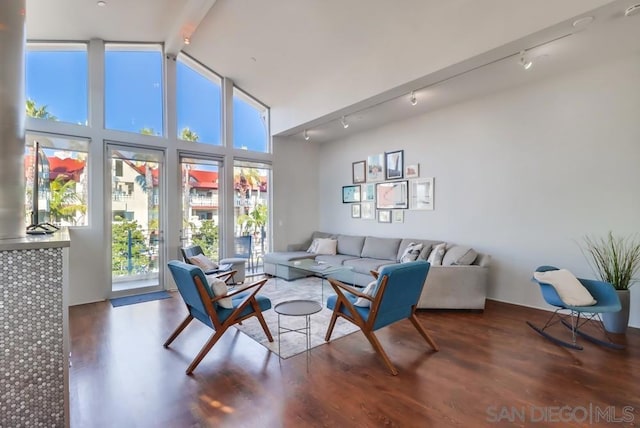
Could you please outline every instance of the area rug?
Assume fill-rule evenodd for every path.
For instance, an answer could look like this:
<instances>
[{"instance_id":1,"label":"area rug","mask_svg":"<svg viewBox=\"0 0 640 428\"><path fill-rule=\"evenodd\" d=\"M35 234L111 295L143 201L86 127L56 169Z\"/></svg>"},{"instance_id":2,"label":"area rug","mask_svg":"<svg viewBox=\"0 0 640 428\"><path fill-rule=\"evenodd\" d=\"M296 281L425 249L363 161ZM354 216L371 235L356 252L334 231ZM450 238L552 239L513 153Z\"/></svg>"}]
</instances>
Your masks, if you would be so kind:
<instances>
[{"instance_id":1,"label":"area rug","mask_svg":"<svg viewBox=\"0 0 640 428\"><path fill-rule=\"evenodd\" d=\"M155 292L137 295L110 299L112 307L117 307L129 305L139 303L170 298L171 298L171 294L166 291L159 291Z\"/></svg>"},{"instance_id":2,"label":"area rug","mask_svg":"<svg viewBox=\"0 0 640 428\"><path fill-rule=\"evenodd\" d=\"M286 281L282 279L270 278L259 294L267 297L272 301L272 309L262 313L273 336L274 342L269 342L257 319L253 317L236 326L235 327L278 355L278 315L273 309L280 302L289 300L306 299L315 300L322 303L323 310L310 316L311 338L310 349L326 343L324 339L331 316L332 311L326 308L326 300L329 295L335 294L328 281L324 280L324 297L321 302L321 289L322 279L314 277L310 277L291 281ZM285 359L306 351L306 340L304 334L293 332L288 332L280 335L280 357ZM331 339L334 340L359 330L355 325L339 318L336 323ZM305 324L305 316L281 316L280 321L282 327L290 328L303 328Z\"/></svg>"}]
</instances>

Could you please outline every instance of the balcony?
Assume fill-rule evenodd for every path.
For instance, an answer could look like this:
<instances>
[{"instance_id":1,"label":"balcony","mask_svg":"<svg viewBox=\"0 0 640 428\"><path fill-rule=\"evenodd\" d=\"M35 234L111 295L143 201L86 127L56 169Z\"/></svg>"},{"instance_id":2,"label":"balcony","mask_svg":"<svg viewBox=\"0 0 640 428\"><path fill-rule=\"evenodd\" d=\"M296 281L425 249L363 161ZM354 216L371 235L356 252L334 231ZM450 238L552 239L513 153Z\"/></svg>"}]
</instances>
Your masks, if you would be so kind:
<instances>
[{"instance_id":1,"label":"balcony","mask_svg":"<svg viewBox=\"0 0 640 428\"><path fill-rule=\"evenodd\" d=\"M216 195L212 196L190 195L189 202L191 206L197 206L218 207L218 196Z\"/></svg>"}]
</instances>

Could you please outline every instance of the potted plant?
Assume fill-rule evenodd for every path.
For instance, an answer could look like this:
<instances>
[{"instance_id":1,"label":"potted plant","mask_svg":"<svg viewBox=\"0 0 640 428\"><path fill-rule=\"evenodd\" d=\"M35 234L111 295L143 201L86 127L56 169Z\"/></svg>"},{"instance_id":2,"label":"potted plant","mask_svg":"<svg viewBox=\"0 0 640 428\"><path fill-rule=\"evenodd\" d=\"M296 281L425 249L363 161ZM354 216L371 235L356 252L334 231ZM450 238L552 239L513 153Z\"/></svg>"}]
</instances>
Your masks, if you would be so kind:
<instances>
[{"instance_id":1,"label":"potted plant","mask_svg":"<svg viewBox=\"0 0 640 428\"><path fill-rule=\"evenodd\" d=\"M616 313L602 313L604 327L608 332L617 333L625 333L628 324L630 305L630 287L636 280L636 275L640 267L640 241L634 238L615 236L610 231L607 236L598 238L584 237L583 253L600 279L613 285L621 301L622 309Z\"/></svg>"}]
</instances>

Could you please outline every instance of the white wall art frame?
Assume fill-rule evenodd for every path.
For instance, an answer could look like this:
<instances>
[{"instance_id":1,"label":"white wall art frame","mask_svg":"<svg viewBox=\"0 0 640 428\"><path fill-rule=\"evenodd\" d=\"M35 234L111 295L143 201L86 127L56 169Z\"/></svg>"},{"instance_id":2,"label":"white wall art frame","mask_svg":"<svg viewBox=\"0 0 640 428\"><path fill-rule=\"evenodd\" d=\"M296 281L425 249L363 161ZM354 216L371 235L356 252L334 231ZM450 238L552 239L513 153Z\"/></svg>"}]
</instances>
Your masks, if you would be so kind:
<instances>
[{"instance_id":1,"label":"white wall art frame","mask_svg":"<svg viewBox=\"0 0 640 428\"><path fill-rule=\"evenodd\" d=\"M414 210L434 210L434 177L425 177L423 178L415 179L409 181L409 209Z\"/></svg>"}]
</instances>

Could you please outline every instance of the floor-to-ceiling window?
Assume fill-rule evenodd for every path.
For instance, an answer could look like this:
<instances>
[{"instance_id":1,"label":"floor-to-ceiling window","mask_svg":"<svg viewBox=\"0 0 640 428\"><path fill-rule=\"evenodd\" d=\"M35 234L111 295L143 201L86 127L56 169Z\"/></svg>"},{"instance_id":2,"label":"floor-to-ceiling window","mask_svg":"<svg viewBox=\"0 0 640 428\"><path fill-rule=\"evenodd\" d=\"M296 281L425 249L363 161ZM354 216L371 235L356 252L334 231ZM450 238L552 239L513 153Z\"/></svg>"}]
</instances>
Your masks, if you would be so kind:
<instances>
[{"instance_id":1,"label":"floor-to-ceiling window","mask_svg":"<svg viewBox=\"0 0 640 428\"><path fill-rule=\"evenodd\" d=\"M261 261L260 255L269 245L269 205L271 150L269 131L269 108L195 59L183 54L174 57L165 53L161 44L137 43L114 43L92 40L85 43L29 43L26 68L28 132L42 141L43 158L60 170L49 174L49 192L58 190L63 202L56 214L47 203L42 217L60 225L81 226L82 233L75 233L76 248L83 248L82 263L71 267L75 273L73 287L91 288L82 298L87 301L135 292L122 290L137 281L145 289L166 287L161 277L167 260L176 258L178 248L186 242L203 243L213 258L233 257L236 250L231 242L235 236L246 236L247 228L237 223L237 216L258 214L259 233L254 230L250 262L254 272ZM261 178L239 212L233 169L246 171L239 176L251 176L255 169ZM229 129L225 129L224 116L234 117ZM26 154L33 150L33 140L28 140ZM187 167L193 175L184 183Z\"/></svg>"},{"instance_id":2,"label":"floor-to-ceiling window","mask_svg":"<svg viewBox=\"0 0 640 428\"><path fill-rule=\"evenodd\" d=\"M270 223L271 167L268 163L250 160L243 157L234 159L234 214L235 256L248 257L249 274L258 274L263 272L263 256L270 247ZM233 92L233 147L247 152L260 152L267 153L271 152L269 124L269 109L259 101L235 86Z\"/></svg>"}]
</instances>

